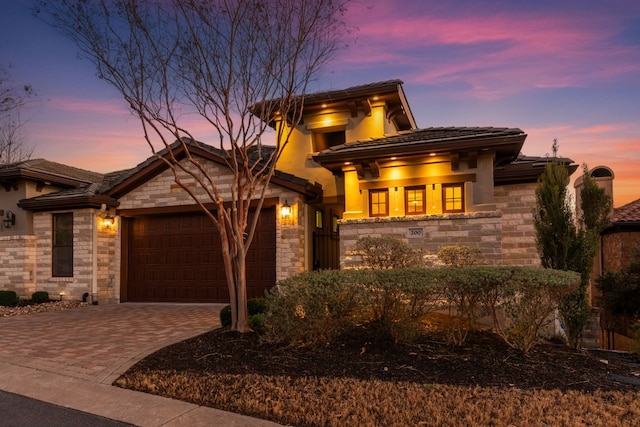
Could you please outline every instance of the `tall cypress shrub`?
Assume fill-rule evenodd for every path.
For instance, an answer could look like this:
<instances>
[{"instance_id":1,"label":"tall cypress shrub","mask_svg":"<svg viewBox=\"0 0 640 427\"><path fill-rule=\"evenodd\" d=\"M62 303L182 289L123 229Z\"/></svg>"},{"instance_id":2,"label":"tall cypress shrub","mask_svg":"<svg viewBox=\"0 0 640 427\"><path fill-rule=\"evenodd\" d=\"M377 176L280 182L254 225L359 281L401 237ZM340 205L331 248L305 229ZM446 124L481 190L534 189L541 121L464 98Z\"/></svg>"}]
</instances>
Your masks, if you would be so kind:
<instances>
[{"instance_id":1,"label":"tall cypress shrub","mask_svg":"<svg viewBox=\"0 0 640 427\"><path fill-rule=\"evenodd\" d=\"M583 174L583 186L581 190L581 214L576 217L571 207L571 199L568 191L569 177L568 168L557 158L558 140L554 140L553 157L547 164L536 189L536 207L534 213L537 247L543 267L578 272L581 276L581 284L577 291L568 295L561 304L560 310L564 320L569 344L573 347L578 348L581 335L588 322L590 311L588 291L594 258L599 246L599 234L608 224L611 207L611 199L604 189L600 188L590 176L586 165Z\"/></svg>"}]
</instances>

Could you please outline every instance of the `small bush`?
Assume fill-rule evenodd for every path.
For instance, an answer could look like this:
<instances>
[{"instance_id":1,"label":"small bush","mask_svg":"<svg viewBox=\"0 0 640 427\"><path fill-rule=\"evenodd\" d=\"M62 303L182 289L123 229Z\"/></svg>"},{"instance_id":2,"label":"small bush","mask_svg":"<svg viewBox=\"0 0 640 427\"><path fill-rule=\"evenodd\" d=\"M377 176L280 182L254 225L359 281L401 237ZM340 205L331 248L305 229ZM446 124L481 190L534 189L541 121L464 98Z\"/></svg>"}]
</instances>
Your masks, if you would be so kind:
<instances>
[{"instance_id":1,"label":"small bush","mask_svg":"<svg viewBox=\"0 0 640 427\"><path fill-rule=\"evenodd\" d=\"M361 307L361 286L357 279L359 272L352 270L348 271L325 270L317 272L306 273L283 280L272 289L267 297L266 322L263 337L267 342L290 344L304 344L327 343L335 336L357 323L358 311Z\"/></svg>"},{"instance_id":2,"label":"small bush","mask_svg":"<svg viewBox=\"0 0 640 427\"><path fill-rule=\"evenodd\" d=\"M415 250L402 240L394 237L384 236L386 237L368 237L360 238L356 243L355 248L355 252L361 255L365 266L375 269L386 269L416 267L421 264L421 253Z\"/></svg>"},{"instance_id":3,"label":"small bush","mask_svg":"<svg viewBox=\"0 0 640 427\"><path fill-rule=\"evenodd\" d=\"M15 306L19 303L19 299L16 292L14 291L4 290L0 290L0 306Z\"/></svg>"},{"instance_id":4,"label":"small bush","mask_svg":"<svg viewBox=\"0 0 640 427\"><path fill-rule=\"evenodd\" d=\"M416 319L430 312L440 303L438 290L433 279L433 270L414 268L407 269L369 270L361 270L353 273L357 275L357 280L361 285L362 311L368 314L367 320L377 322L386 327L386 332L397 342L411 342L422 330L422 326Z\"/></svg>"},{"instance_id":5,"label":"small bush","mask_svg":"<svg viewBox=\"0 0 640 427\"><path fill-rule=\"evenodd\" d=\"M226 305L226 306L222 308L219 315L221 324L223 327L227 327L231 326L232 322L232 316L231 307L230 305Z\"/></svg>"},{"instance_id":6,"label":"small bush","mask_svg":"<svg viewBox=\"0 0 640 427\"><path fill-rule=\"evenodd\" d=\"M262 314L266 312L267 304L265 298L251 298L247 300L247 305L248 315L250 316L258 314Z\"/></svg>"},{"instance_id":7,"label":"small bush","mask_svg":"<svg viewBox=\"0 0 640 427\"><path fill-rule=\"evenodd\" d=\"M438 257L443 264L454 267L467 267L480 264L482 252L480 248L465 246L442 246L438 252Z\"/></svg>"},{"instance_id":8,"label":"small bush","mask_svg":"<svg viewBox=\"0 0 640 427\"><path fill-rule=\"evenodd\" d=\"M249 327L253 330L258 333L261 333L264 329L264 328L266 321L266 317L264 313L257 313L252 315L251 315L248 320L249 324Z\"/></svg>"},{"instance_id":9,"label":"small bush","mask_svg":"<svg viewBox=\"0 0 640 427\"><path fill-rule=\"evenodd\" d=\"M266 310L266 302L265 298L251 298L247 300L247 308L248 316L250 317L257 314L263 314ZM231 305L225 305L220 312L220 321L222 326L225 327L231 326L232 320Z\"/></svg>"},{"instance_id":10,"label":"small bush","mask_svg":"<svg viewBox=\"0 0 640 427\"><path fill-rule=\"evenodd\" d=\"M37 291L32 294L31 298L32 302L38 304L48 302L50 300L48 292L44 291Z\"/></svg>"}]
</instances>

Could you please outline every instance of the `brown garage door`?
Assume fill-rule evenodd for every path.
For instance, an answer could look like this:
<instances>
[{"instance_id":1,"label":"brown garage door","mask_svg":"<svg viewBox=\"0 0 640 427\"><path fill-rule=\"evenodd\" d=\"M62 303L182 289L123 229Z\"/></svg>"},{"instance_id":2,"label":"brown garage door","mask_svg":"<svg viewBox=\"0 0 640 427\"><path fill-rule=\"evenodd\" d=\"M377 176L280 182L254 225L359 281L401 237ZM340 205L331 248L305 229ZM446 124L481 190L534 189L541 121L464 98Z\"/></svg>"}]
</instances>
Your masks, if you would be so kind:
<instances>
[{"instance_id":1,"label":"brown garage door","mask_svg":"<svg viewBox=\"0 0 640 427\"><path fill-rule=\"evenodd\" d=\"M188 213L186 214L158 215L133 218L126 222L128 245L125 252L127 263L125 300L135 302L229 302L218 232L209 219L203 213ZM247 257L247 290L249 297L264 296L264 290L273 286L275 282L275 209L271 208L262 210L254 239Z\"/></svg>"}]
</instances>

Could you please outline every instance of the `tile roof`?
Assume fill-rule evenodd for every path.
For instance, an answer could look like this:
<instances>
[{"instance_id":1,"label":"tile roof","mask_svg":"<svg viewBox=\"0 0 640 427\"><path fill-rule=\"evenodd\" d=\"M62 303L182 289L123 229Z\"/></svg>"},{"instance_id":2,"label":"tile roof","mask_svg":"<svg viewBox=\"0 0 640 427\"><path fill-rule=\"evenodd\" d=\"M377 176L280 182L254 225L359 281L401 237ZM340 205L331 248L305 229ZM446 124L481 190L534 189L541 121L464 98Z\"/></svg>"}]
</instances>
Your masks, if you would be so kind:
<instances>
[{"instance_id":1,"label":"tile roof","mask_svg":"<svg viewBox=\"0 0 640 427\"><path fill-rule=\"evenodd\" d=\"M87 183L99 182L102 181L103 175L99 173L86 170L74 167L40 158L36 159L31 159L13 163L0 165L0 176L6 177L14 175L17 176L31 173L35 173L49 176L53 180L57 178L66 180L70 179L76 181Z\"/></svg>"},{"instance_id":2,"label":"tile roof","mask_svg":"<svg viewBox=\"0 0 640 427\"><path fill-rule=\"evenodd\" d=\"M397 79L393 79L354 86L344 89L333 90L317 92L305 95L305 103L328 102L335 102L349 99L366 94L370 94L379 91L393 91L397 90L398 85L402 85L403 81Z\"/></svg>"},{"instance_id":3,"label":"tile roof","mask_svg":"<svg viewBox=\"0 0 640 427\"><path fill-rule=\"evenodd\" d=\"M473 127L432 127L422 129L405 131L398 134L380 138L350 142L328 148L313 156L315 161L334 172L340 170L344 162L369 162L375 159L381 159L391 156L411 156L438 153L465 152L477 151L490 149L496 152L495 165L501 165L514 161L520 153L527 135L519 128Z\"/></svg>"},{"instance_id":4,"label":"tile roof","mask_svg":"<svg viewBox=\"0 0 640 427\"><path fill-rule=\"evenodd\" d=\"M637 222L640 223L640 198L623 206L614 209L614 211L612 219L612 223L616 223L620 224L625 223L633 223Z\"/></svg>"},{"instance_id":5,"label":"tile roof","mask_svg":"<svg viewBox=\"0 0 640 427\"><path fill-rule=\"evenodd\" d=\"M458 142L467 139L490 138L524 135L524 132L518 128L473 127L431 127L402 133L398 135L374 139L351 142L332 147L319 153L319 157L325 154L341 152L352 152L372 149L390 146L396 147L400 144L404 146L415 144L434 143L441 142L454 141Z\"/></svg>"}]
</instances>

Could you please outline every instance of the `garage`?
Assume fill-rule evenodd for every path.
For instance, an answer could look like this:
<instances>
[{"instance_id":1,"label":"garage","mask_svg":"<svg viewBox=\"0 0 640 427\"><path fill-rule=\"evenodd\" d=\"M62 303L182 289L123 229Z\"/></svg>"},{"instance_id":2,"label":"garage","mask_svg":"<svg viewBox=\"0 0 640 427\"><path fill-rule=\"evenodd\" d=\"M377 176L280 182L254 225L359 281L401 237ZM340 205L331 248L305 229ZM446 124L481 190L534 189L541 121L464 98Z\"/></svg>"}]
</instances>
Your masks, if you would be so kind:
<instances>
[{"instance_id":1,"label":"garage","mask_svg":"<svg viewBox=\"0 0 640 427\"><path fill-rule=\"evenodd\" d=\"M224 303L229 299L218 232L207 216L199 212L180 213L138 216L126 219L123 223L123 268L123 282L121 301L138 302ZM263 296L265 290L275 285L276 251L276 223L275 208L264 208L261 213L256 232L247 257L247 291L249 297Z\"/></svg>"}]
</instances>

